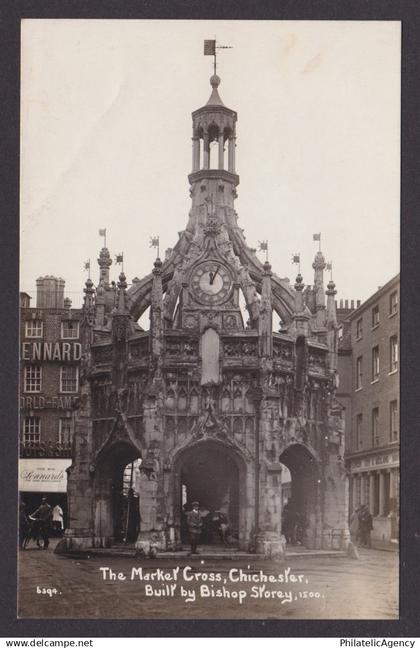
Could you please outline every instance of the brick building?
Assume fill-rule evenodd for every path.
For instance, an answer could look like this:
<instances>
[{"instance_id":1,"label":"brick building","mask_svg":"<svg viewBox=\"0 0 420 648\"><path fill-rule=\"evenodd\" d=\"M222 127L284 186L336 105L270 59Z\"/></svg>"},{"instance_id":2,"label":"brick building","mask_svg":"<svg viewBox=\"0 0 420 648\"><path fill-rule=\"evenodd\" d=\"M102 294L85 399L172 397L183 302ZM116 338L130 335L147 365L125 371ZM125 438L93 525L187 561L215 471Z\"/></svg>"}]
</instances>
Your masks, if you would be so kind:
<instances>
[{"instance_id":1,"label":"brick building","mask_svg":"<svg viewBox=\"0 0 420 648\"><path fill-rule=\"evenodd\" d=\"M20 296L21 315L20 384L20 438L19 491L29 510L35 508L44 494L49 496L51 502L59 502L65 512L66 506L67 469L71 463L71 452L74 423L73 405L79 394L79 377L81 353L80 331L81 309L71 309L71 301L64 297L64 280L49 276L37 279L36 307L31 307L29 294L22 292Z\"/></svg>"},{"instance_id":2,"label":"brick building","mask_svg":"<svg viewBox=\"0 0 420 648\"><path fill-rule=\"evenodd\" d=\"M350 313L342 323L343 331L339 354L340 387L337 396L346 408L346 461L350 477L350 512L362 504L368 504L374 519L373 538L383 541L395 540L398 536L399 502L399 275L397 275L362 304Z\"/></svg>"}]
</instances>

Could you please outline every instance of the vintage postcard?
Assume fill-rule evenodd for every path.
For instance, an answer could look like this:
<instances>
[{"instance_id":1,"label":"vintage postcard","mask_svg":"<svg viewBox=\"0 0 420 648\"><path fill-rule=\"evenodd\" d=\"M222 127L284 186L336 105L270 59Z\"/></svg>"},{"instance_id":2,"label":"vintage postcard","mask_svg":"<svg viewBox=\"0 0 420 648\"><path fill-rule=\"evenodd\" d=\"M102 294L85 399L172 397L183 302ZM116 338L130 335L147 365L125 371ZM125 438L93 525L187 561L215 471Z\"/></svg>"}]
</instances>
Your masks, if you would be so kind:
<instances>
[{"instance_id":1,"label":"vintage postcard","mask_svg":"<svg viewBox=\"0 0 420 648\"><path fill-rule=\"evenodd\" d=\"M249 21L26 19L22 21L21 62L21 231L18 617L23 618L178 619L397 619L399 614L399 284L401 24L396 21Z\"/></svg>"}]
</instances>

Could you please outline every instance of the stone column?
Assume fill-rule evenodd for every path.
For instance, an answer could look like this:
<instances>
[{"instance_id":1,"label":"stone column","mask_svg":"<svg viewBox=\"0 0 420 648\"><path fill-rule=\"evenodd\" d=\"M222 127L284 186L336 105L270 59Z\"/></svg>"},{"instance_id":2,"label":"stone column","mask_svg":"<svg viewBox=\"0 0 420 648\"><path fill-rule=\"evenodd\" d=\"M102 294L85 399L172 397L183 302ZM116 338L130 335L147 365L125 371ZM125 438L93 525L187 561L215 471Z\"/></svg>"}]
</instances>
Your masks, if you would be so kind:
<instances>
[{"instance_id":1,"label":"stone column","mask_svg":"<svg viewBox=\"0 0 420 648\"><path fill-rule=\"evenodd\" d=\"M391 510L396 507L397 498L396 493L396 486L395 473L394 469L391 469L389 473L390 474L389 485L389 493Z\"/></svg>"},{"instance_id":2,"label":"stone column","mask_svg":"<svg viewBox=\"0 0 420 648\"><path fill-rule=\"evenodd\" d=\"M236 141L236 137L232 136L230 136L228 142L229 142L228 147L228 168L229 172L235 173L235 153Z\"/></svg>"},{"instance_id":3,"label":"stone column","mask_svg":"<svg viewBox=\"0 0 420 648\"><path fill-rule=\"evenodd\" d=\"M356 509L358 505L357 498L357 482L359 478L359 476L354 474L352 476L352 509L351 513Z\"/></svg>"},{"instance_id":4,"label":"stone column","mask_svg":"<svg viewBox=\"0 0 420 648\"><path fill-rule=\"evenodd\" d=\"M223 132L219 135L219 139L218 144L219 145L218 152L218 168L223 170L224 166L224 137Z\"/></svg>"},{"instance_id":5,"label":"stone column","mask_svg":"<svg viewBox=\"0 0 420 648\"><path fill-rule=\"evenodd\" d=\"M386 483L385 482L385 473L382 469L379 473L379 514L380 516L384 516L385 512L385 499L386 501L385 487Z\"/></svg>"},{"instance_id":6,"label":"stone column","mask_svg":"<svg viewBox=\"0 0 420 648\"><path fill-rule=\"evenodd\" d=\"M204 133L203 142L203 169L208 170L209 168L210 161L209 144L209 137L208 132Z\"/></svg>"},{"instance_id":7,"label":"stone column","mask_svg":"<svg viewBox=\"0 0 420 648\"><path fill-rule=\"evenodd\" d=\"M370 512L373 516L375 513L375 474L376 473L373 472L369 473L369 501L368 503Z\"/></svg>"},{"instance_id":8,"label":"stone column","mask_svg":"<svg viewBox=\"0 0 420 648\"><path fill-rule=\"evenodd\" d=\"M200 139L197 135L192 138L193 142L193 158L192 164L193 166L191 171L196 172L200 170Z\"/></svg>"},{"instance_id":9,"label":"stone column","mask_svg":"<svg viewBox=\"0 0 420 648\"><path fill-rule=\"evenodd\" d=\"M366 502L365 485L365 481L366 475L363 473L361 473L360 478L360 505L365 504Z\"/></svg>"}]
</instances>

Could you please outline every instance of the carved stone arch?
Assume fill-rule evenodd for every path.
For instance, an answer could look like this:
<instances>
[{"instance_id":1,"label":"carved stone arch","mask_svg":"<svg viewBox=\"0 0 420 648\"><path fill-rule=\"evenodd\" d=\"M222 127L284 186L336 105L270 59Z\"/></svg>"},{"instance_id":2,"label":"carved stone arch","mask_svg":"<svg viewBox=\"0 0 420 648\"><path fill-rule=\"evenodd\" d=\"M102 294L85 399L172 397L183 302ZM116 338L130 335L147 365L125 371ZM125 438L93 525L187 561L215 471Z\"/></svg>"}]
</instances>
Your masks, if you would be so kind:
<instances>
[{"instance_id":1,"label":"carved stone arch","mask_svg":"<svg viewBox=\"0 0 420 648\"><path fill-rule=\"evenodd\" d=\"M213 119L211 123L208 126L207 130L209 137L209 143L213 141L217 141L220 132L220 128L219 123L218 125L214 119Z\"/></svg>"},{"instance_id":2,"label":"carved stone arch","mask_svg":"<svg viewBox=\"0 0 420 648\"><path fill-rule=\"evenodd\" d=\"M98 543L103 546L109 546L113 541L120 518L119 509L124 470L127 465L142 457L142 449L124 415L119 413L115 421L108 438L100 448L95 457L95 461L90 468L93 479L92 486L94 494L94 534Z\"/></svg>"},{"instance_id":3,"label":"carved stone arch","mask_svg":"<svg viewBox=\"0 0 420 648\"><path fill-rule=\"evenodd\" d=\"M181 447L176 448L171 454L171 481L169 489L169 506L173 514L175 532L180 542L181 539L181 491L183 466L194 464L198 457L202 458L207 457L209 461L214 463L216 470L220 461L225 462L224 476L231 480L235 471L234 477L238 495L238 516L235 525L239 534L239 548L246 548L250 530L247 512L248 505L247 498L247 486L252 478L252 462L245 452L234 444L225 442L215 438L206 438L191 441ZM200 503L214 510L221 507L204 501L207 497L213 497L214 487L210 492L208 482L204 480L201 487L203 499ZM219 482L213 480L217 487ZM228 467L229 461L232 468Z\"/></svg>"},{"instance_id":4,"label":"carved stone arch","mask_svg":"<svg viewBox=\"0 0 420 648\"><path fill-rule=\"evenodd\" d=\"M322 518L321 491L320 487L322 471L322 466L317 454L309 444L304 444L294 440L288 444L282 450L278 460L289 469L291 476L291 496L289 508L302 524L303 528L302 540L307 547L312 548L320 544L322 536Z\"/></svg>"},{"instance_id":5,"label":"carved stone arch","mask_svg":"<svg viewBox=\"0 0 420 648\"><path fill-rule=\"evenodd\" d=\"M98 450L95 456L95 464L99 464L110 456L112 458L114 447L121 444L125 445L126 454L136 455L137 457L141 457L142 449L136 438L135 434L124 413L119 412L116 417L112 425L111 430L107 438Z\"/></svg>"}]
</instances>

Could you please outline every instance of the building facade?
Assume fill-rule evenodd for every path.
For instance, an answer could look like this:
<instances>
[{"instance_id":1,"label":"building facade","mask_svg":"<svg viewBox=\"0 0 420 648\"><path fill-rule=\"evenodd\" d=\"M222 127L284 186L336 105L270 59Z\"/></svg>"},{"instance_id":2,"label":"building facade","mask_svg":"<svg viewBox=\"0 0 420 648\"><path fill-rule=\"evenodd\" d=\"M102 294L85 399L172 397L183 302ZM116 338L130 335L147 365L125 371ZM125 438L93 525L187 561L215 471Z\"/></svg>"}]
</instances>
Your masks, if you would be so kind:
<instances>
[{"instance_id":1,"label":"building facade","mask_svg":"<svg viewBox=\"0 0 420 648\"><path fill-rule=\"evenodd\" d=\"M36 306L31 308L29 295L21 292L21 311L20 324L21 328L20 371L20 440L19 485L20 497L27 505L28 510L34 509L40 502L42 496L46 495L66 511L67 469L70 465L74 423L74 406L79 394L79 377L81 353L80 328L81 310L71 308L70 299L64 299L64 280L48 276L37 279L37 291Z\"/></svg>"},{"instance_id":2,"label":"building facade","mask_svg":"<svg viewBox=\"0 0 420 648\"><path fill-rule=\"evenodd\" d=\"M185 530L185 511L194 499L210 512L223 511L229 520L232 539L240 548L273 555L281 549L282 489L282 466L287 466L291 475L291 505L305 522L304 542L307 547L342 548L348 541L347 481L345 469L343 409L335 397L337 382L338 333L334 282L324 288L325 259L320 251L314 259L314 284L305 287L300 273L294 285L274 273L268 261L262 264L244 238L234 206L239 180L236 170L236 112L224 106L218 91L220 77L211 77L211 95L206 105L192 113L193 162L189 179L192 204L187 225L163 262L157 257L151 274L127 287L126 276L121 272L116 290L109 280L110 255L106 247L100 252L100 284L86 283L82 322L81 398L76 411L74 458L69 473L68 489L71 524L64 539L68 549L109 545L121 536L121 501L123 478L129 464L135 463L133 483L139 499L141 525L137 545L153 541L162 551L182 547ZM142 330L136 321L149 309L150 330ZM281 330L273 332L273 311L281 318ZM241 299L246 305L245 319L241 307Z\"/></svg>"},{"instance_id":3,"label":"building facade","mask_svg":"<svg viewBox=\"0 0 420 648\"><path fill-rule=\"evenodd\" d=\"M373 539L388 541L398 539L399 514L399 274L381 288L365 302L352 312L344 324L346 337L339 359L340 377L347 397L345 401L341 398L344 394L337 395L346 407L348 424L346 438L346 461L350 476L350 511L354 510L362 504L367 504L374 518Z\"/></svg>"}]
</instances>

